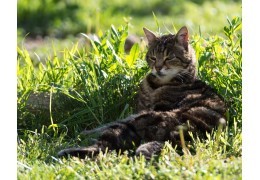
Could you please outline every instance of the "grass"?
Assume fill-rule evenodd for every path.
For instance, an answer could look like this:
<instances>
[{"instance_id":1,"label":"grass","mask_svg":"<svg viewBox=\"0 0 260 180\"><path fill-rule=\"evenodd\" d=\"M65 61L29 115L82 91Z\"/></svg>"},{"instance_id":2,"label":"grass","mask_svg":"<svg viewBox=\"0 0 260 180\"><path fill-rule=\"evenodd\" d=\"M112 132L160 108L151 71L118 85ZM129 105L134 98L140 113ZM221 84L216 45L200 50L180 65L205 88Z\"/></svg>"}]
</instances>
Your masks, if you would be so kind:
<instances>
[{"instance_id":1,"label":"grass","mask_svg":"<svg viewBox=\"0 0 260 180\"><path fill-rule=\"evenodd\" d=\"M81 33L92 35L98 35L110 28L112 24L116 27L123 25L128 25L128 34L143 37L142 27L146 27L154 30L160 27L159 31L165 32L187 24L192 35L198 33L224 36L222 28L226 22L226 17L233 18L237 16L241 16L241 0L235 0L230 1L224 0L217 1L197 0L191 0L187 1L179 0L163 0L165 1L155 0L144 1L134 0L130 1L126 0L111 0L108 2L101 0L92 1L76 0L65 1L49 0L33 1L35 0L19 0L17 5L18 35L18 46L23 47L27 49L34 64L39 64L38 59L45 61L47 55L54 56L52 45L59 49L71 49L78 41L78 49L84 48L87 43ZM158 24L154 22L153 13L159 19Z\"/></svg>"},{"instance_id":2,"label":"grass","mask_svg":"<svg viewBox=\"0 0 260 180\"><path fill-rule=\"evenodd\" d=\"M161 156L148 162L142 157L133 157L124 152L118 155L113 152L100 154L96 160L87 159L83 161L76 158L66 159L57 159L57 152L65 147L89 145L89 138L83 137L79 134L85 127L89 129L125 117L134 112L134 103L133 99L136 93L138 84L148 71L147 64L143 61L146 49L143 45L135 44L128 55L124 50L124 43L129 31L129 26L110 27L107 31L99 31L100 41L89 40L92 47L80 48L76 42L72 48L57 49L55 45L51 48L54 55L47 57L46 61L39 60L35 63L28 51L22 47L18 47L17 71L18 119L17 169L18 179L150 179L242 179L242 93L242 54L241 47L242 38L241 33L242 19L238 17L228 20L221 33L226 36L195 34L191 37L198 61L199 77L211 85L222 95L229 106L227 114L228 125L224 131L208 133L206 141L194 137L192 142L186 142L189 151L180 156L180 151L169 144L165 146ZM88 39L88 35L84 34L85 38Z\"/></svg>"},{"instance_id":3,"label":"grass","mask_svg":"<svg viewBox=\"0 0 260 180\"><path fill-rule=\"evenodd\" d=\"M130 23L129 32L133 34L142 35L142 25L154 29L157 27L153 22L152 12L154 12L158 18L164 20L160 26L170 29L174 26L179 27L179 26L188 25L193 31L197 31L199 27L203 33L221 33L224 25L226 17L232 17L239 16L241 11L241 0L235 0L231 1L223 0L218 1L196 0L185 1L183 0L167 0L163 1L157 0L149 0L142 1L134 0L130 1L126 0L111 0L108 2L101 0L92 1L76 0L65 1L49 0L36 1L32 0L24 0L22 1L18 1L17 7L18 11L18 29L22 37L29 32L31 37L42 36L48 36L62 38L79 34L80 32L88 34L94 33L97 34L100 30L104 30L109 28L111 24L118 26L126 23ZM196 17L194 14L196 11Z\"/></svg>"}]
</instances>

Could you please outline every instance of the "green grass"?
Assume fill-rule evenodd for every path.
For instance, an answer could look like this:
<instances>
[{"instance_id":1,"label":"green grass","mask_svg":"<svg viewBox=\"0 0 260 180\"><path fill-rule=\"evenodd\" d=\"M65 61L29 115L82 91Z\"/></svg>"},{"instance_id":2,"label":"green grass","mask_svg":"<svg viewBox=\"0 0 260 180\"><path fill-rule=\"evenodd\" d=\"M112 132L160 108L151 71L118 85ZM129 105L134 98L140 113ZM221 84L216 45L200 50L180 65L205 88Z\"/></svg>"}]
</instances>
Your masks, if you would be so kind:
<instances>
[{"instance_id":1,"label":"green grass","mask_svg":"<svg viewBox=\"0 0 260 180\"><path fill-rule=\"evenodd\" d=\"M221 28L224 26L226 17L233 17L241 15L241 0L235 0L231 1L225 0L216 1L200 0L192 0L188 1L180 0L143 0L145 1L134 0L130 1L126 0L112 0L108 1L100 0L87 0L72 0L68 1L48 0L35 1L33 0L19 0L17 5L18 15L17 13L19 33L23 36L28 33L31 37L42 36L50 36L60 38L79 34L80 32L88 34L93 33L97 34L100 30L104 30L109 28L111 24L119 26L125 23L130 23L129 29L132 34L142 35L142 26L146 26L152 29L157 28L153 21L152 13L154 12L159 19L163 19L163 23L159 26L170 29L174 26L180 27L178 26L188 25L193 31L197 31L200 28L203 33L222 33Z\"/></svg>"},{"instance_id":2,"label":"green grass","mask_svg":"<svg viewBox=\"0 0 260 180\"><path fill-rule=\"evenodd\" d=\"M134 112L134 98L139 83L148 71L147 65L144 61L145 47L137 44L132 48L129 54L124 53L124 43L129 31L128 26L111 27L106 31L99 31L100 41L91 41L91 47L79 48L76 42L72 48L59 49L55 46L51 47L54 55L49 56L45 61L40 61L35 64L30 54L25 48L18 47L17 66L18 122L17 167L18 179L141 179L242 179L242 93L242 48L241 44L242 40L241 31L242 23L240 18L235 18L228 21L222 31L225 36L202 34L195 34L191 37L196 53L199 64L199 77L210 84L222 95L229 106L227 114L228 125L223 132L207 134L207 140L201 140L195 137L192 142L186 142L189 152L179 156L180 150L167 144L160 157L156 158L149 162L142 157L133 157L124 152L119 155L112 153L100 154L96 160L89 159L82 161L76 158L68 159L57 159L57 152L65 147L89 145L89 139L78 134L85 128L89 129L125 117ZM31 104L31 97L36 94L48 97L35 99L40 105Z\"/></svg>"},{"instance_id":3,"label":"green grass","mask_svg":"<svg viewBox=\"0 0 260 180\"><path fill-rule=\"evenodd\" d=\"M27 48L34 64L39 64L38 59L45 61L47 55L54 56L52 45L58 49L62 49L66 48L71 49L76 42L79 42L78 50L84 48L87 43L84 38L80 33L100 35L103 32L110 28L111 25L118 27L122 25L128 25L128 30L129 34L139 37L144 37L142 30L143 26L153 30L158 29L159 24L159 31L166 32L182 26L187 25L192 34L199 34L197 33L224 36L222 29L226 22L226 17L233 18L237 16L241 16L241 0L234 0L230 1L224 0L217 1L199 0L191 0L187 1L181 0L147 0L143 1L135 0L111 0L107 2L103 0L88 0L90 1L80 0L61 1L55 0L43 0L39 1L29 0L19 0L17 6L18 34L18 46ZM154 23L153 13L158 18L158 24Z\"/></svg>"}]
</instances>

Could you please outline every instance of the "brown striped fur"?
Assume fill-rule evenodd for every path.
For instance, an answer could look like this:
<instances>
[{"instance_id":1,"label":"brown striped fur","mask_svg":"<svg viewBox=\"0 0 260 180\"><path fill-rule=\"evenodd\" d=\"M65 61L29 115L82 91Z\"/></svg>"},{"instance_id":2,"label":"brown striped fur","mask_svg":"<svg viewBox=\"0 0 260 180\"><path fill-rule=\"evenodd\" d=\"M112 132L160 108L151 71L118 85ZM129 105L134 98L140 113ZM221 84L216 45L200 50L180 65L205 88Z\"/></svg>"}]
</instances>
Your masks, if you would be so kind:
<instances>
[{"instance_id":1,"label":"brown striped fur","mask_svg":"<svg viewBox=\"0 0 260 180\"><path fill-rule=\"evenodd\" d=\"M68 156L66 155L78 156L82 158L94 155L101 151L105 151L106 147L110 150L128 150L137 147L136 154L144 154L148 160L154 154L159 153L165 141L170 141L174 144L178 144L180 139L179 128L181 125L185 130L184 135L186 139L189 137L188 131L199 134L205 134L205 132L209 132L220 124L225 125L225 119L224 115L226 110L224 100L209 86L197 78L196 71L196 64L195 53L189 42L189 34L186 27L182 27L175 36L171 34L158 37L152 32L144 28L145 34L148 40L148 51L146 55L146 60L151 70L141 83L139 93L137 105L138 108L137 113L123 120L112 123L96 129L83 132L86 134L97 132L101 133L97 142L92 146L81 148L69 148L59 152L58 156Z\"/></svg>"}]
</instances>

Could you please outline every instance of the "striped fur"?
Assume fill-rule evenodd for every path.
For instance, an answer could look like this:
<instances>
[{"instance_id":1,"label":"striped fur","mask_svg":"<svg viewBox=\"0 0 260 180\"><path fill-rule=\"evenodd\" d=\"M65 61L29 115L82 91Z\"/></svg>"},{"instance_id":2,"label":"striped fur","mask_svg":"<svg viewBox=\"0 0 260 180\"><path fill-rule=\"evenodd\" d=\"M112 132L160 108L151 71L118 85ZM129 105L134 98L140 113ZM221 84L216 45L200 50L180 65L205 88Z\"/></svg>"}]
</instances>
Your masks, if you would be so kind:
<instances>
[{"instance_id":1,"label":"striped fur","mask_svg":"<svg viewBox=\"0 0 260 180\"><path fill-rule=\"evenodd\" d=\"M96 143L92 146L80 148L70 148L60 151L58 155L63 156L71 155L80 157L91 156L107 149L111 150L126 150L138 147L135 154L144 154L148 160L154 154L159 153L165 141L170 141L174 144L178 144L180 139L179 130L180 125L185 128L185 139L189 138L189 132L197 133L202 135L220 125L225 125L226 121L224 116L226 109L224 101L210 86L198 79L196 72L196 65L195 52L189 43L189 36L187 28L183 26L176 35L166 35L158 37L152 32L144 28L145 34L148 40L148 51L146 56L146 60L151 70L151 71L144 79L140 85L140 89L138 94L137 113L125 119L108 124L93 130L82 132L86 135L92 133L97 132L101 134Z\"/></svg>"}]
</instances>

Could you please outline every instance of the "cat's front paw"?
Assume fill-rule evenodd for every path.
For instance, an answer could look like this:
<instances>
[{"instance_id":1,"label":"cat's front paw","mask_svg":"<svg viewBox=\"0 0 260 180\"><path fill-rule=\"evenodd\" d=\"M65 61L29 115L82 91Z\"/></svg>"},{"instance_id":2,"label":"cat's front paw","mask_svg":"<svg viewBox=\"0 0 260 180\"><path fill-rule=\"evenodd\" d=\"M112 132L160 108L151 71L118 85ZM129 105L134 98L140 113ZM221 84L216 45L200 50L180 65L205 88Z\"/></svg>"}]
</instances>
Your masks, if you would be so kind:
<instances>
[{"instance_id":1,"label":"cat's front paw","mask_svg":"<svg viewBox=\"0 0 260 180\"><path fill-rule=\"evenodd\" d=\"M91 147L86 147L70 148L62 150L59 152L58 153L58 157L66 157L66 158L70 156L79 157L77 158L84 159L86 156L91 157L92 157L96 155L100 152L99 148L96 146L89 146Z\"/></svg>"},{"instance_id":2,"label":"cat's front paw","mask_svg":"<svg viewBox=\"0 0 260 180\"><path fill-rule=\"evenodd\" d=\"M148 160L150 160L151 159L153 155L158 155L161 151L164 145L165 144L157 141L151 141L153 142L149 142L141 145L136 149L136 156L142 155Z\"/></svg>"}]
</instances>

